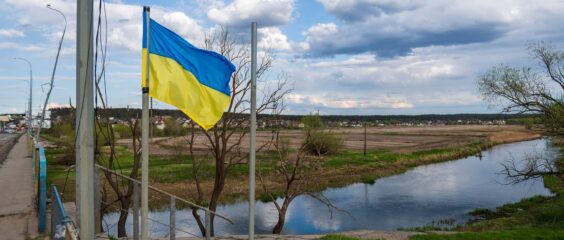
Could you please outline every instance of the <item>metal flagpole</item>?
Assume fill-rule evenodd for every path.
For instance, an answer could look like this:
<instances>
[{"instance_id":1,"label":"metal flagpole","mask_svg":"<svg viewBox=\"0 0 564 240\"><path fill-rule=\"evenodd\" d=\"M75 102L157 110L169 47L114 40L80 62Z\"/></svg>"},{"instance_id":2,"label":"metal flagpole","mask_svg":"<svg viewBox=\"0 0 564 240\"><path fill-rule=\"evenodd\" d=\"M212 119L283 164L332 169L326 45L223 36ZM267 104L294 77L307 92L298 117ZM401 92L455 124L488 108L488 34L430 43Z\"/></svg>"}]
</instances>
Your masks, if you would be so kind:
<instances>
[{"instance_id":1,"label":"metal flagpole","mask_svg":"<svg viewBox=\"0 0 564 240\"><path fill-rule=\"evenodd\" d=\"M255 195L255 154L256 148L255 144L256 132L256 79L257 57L257 25L255 21L252 24L251 57L251 107L250 120L251 124L250 131L249 175L249 233L248 240L254 240L254 217Z\"/></svg>"},{"instance_id":2,"label":"metal flagpole","mask_svg":"<svg viewBox=\"0 0 564 240\"><path fill-rule=\"evenodd\" d=\"M142 147L141 182L141 239L144 240L148 239L148 177L149 171L148 167L149 153L148 136L149 138L149 111L148 107L149 103L149 65L150 67L149 60L150 24L150 8L145 5L144 10L146 17L146 53L145 86L142 90L142 132L141 141Z\"/></svg>"},{"instance_id":3,"label":"metal flagpole","mask_svg":"<svg viewBox=\"0 0 564 240\"><path fill-rule=\"evenodd\" d=\"M93 0L77 1L77 56L76 67L77 71L76 82L77 94L76 98L77 104L76 124L77 128L76 147L76 159L78 167L77 173L77 182L79 185L78 211L79 213L80 239L95 239L94 204L94 123L93 94L93 37L92 33L93 29Z\"/></svg>"}]
</instances>

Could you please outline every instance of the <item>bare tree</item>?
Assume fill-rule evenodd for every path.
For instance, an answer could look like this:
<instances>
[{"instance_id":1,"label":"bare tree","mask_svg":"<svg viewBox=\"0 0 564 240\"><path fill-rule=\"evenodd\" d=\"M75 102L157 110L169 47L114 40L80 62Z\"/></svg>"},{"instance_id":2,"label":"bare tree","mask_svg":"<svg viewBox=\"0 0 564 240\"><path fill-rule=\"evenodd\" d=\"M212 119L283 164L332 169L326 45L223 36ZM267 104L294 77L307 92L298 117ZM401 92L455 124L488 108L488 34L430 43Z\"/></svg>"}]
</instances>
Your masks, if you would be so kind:
<instances>
[{"instance_id":1,"label":"bare tree","mask_svg":"<svg viewBox=\"0 0 564 240\"><path fill-rule=\"evenodd\" d=\"M345 212L333 205L331 201L322 194L310 192L311 186L308 186L314 181L309 181L315 176L310 173L315 170L320 168L321 161L315 158L307 156L307 140L302 143L297 152L293 153L289 146L290 140L280 136L278 131L275 138L274 145L277 155L274 174L264 175L259 171L257 175L261 184L263 191L269 198L275 206L278 213L278 220L272 231L273 234L280 234L284 226L286 214L292 201L298 196L302 195L311 197L323 204L327 206L328 210L332 215L334 209ZM277 184L283 185L282 204L277 201L278 196L273 194L269 187L268 180ZM309 131L305 133L308 135Z\"/></svg>"},{"instance_id":2,"label":"bare tree","mask_svg":"<svg viewBox=\"0 0 564 240\"><path fill-rule=\"evenodd\" d=\"M517 113L536 113L544 116L547 127L555 132L559 133L563 130L564 102L563 96L564 86L564 52L556 50L550 45L543 43L529 45L529 50L533 58L537 60L541 69L540 73L529 67L525 67L519 68L502 65L492 68L482 75L478 82L479 89L485 100L493 104L504 104L503 111Z\"/></svg>"},{"instance_id":3,"label":"bare tree","mask_svg":"<svg viewBox=\"0 0 564 240\"><path fill-rule=\"evenodd\" d=\"M538 61L541 71L537 72L531 67L516 68L502 65L492 68L482 75L478 82L479 89L485 100L493 104L504 104L503 112L534 113L543 115L546 130L558 134L564 134L564 52L554 49L551 45L543 43L530 44L528 49L532 57ZM504 174L508 177L509 181L515 183L548 175L554 175L562 179L562 165L561 161L551 159L541 155L527 157L524 165L512 158L504 164Z\"/></svg>"},{"instance_id":4,"label":"bare tree","mask_svg":"<svg viewBox=\"0 0 564 240\"><path fill-rule=\"evenodd\" d=\"M547 153L541 154L542 153L537 153L526 157L524 162L518 161L515 159L510 159L502 164L504 168L503 173L506 177L509 183L518 183L526 181L531 179L542 178L549 175L555 176L564 182L564 172L561 170L564 169L564 162L556 160L554 157Z\"/></svg>"},{"instance_id":5,"label":"bare tree","mask_svg":"<svg viewBox=\"0 0 564 240\"><path fill-rule=\"evenodd\" d=\"M118 234L119 238L127 236L126 231L126 223L128 216L128 211L131 205L134 191L134 186L135 182L127 180L108 171L102 171L105 177L105 181L101 188L102 194L101 199L100 216L114 209L110 209L115 203L119 203ZM102 152L100 148L96 148L96 162L108 169L114 170L124 174L119 163L119 158L116 153L115 133L114 133L110 119L107 115L102 115L101 118L103 121L97 120L97 136L96 141L103 141L104 145L107 145L109 152ZM128 115L127 124L131 133L131 145L133 153L133 164L130 172L128 176L133 179L138 179L141 156L141 151L139 120L129 115L129 111L127 111ZM117 197L112 200L108 200L109 196L108 190L112 190L112 194Z\"/></svg>"},{"instance_id":6,"label":"bare tree","mask_svg":"<svg viewBox=\"0 0 564 240\"><path fill-rule=\"evenodd\" d=\"M248 131L249 123L248 113L250 109L249 99L251 84L250 78L251 74L250 67L251 57L246 45L238 44L226 27L221 29L205 37L205 48L219 53L234 63L238 67L231 77L231 88L230 105L217 125L209 131L203 131L206 141L206 145L214 161L215 167L214 186L208 202L210 211L216 210L224 188L227 174L235 165L247 163L248 151L246 151L242 144ZM271 68L273 60L269 51L264 51L257 64L257 81L266 87L259 90L260 98L257 103L257 114L263 113L276 108L286 94L291 91L288 87L287 77L283 76L272 82L266 82L266 77ZM195 180L198 191L197 202L201 205L205 197L200 185L200 180ZM193 214L203 235L205 230L201 216L193 209ZM191 152L193 148L194 131L192 131L189 143ZM211 218L210 232L214 235L214 214ZM193 172L197 176L199 164L193 164ZM257 147L258 152L268 144L267 143ZM191 153L193 162L195 154Z\"/></svg>"}]
</instances>

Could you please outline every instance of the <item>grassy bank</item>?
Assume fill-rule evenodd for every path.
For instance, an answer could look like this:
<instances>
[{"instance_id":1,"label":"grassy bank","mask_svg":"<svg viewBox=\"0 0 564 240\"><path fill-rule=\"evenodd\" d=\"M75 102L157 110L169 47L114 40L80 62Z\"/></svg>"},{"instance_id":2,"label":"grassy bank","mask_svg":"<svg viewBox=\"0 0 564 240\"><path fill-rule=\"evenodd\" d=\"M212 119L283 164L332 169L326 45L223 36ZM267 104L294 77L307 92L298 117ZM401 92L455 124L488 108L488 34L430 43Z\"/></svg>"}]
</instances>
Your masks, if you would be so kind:
<instances>
[{"instance_id":1,"label":"grassy bank","mask_svg":"<svg viewBox=\"0 0 564 240\"><path fill-rule=\"evenodd\" d=\"M310 191L320 191L330 187L341 187L355 182L373 183L379 178L404 172L417 166L456 159L477 154L497 143L484 137L479 141L474 141L464 145L455 147L430 149L403 153L382 150L370 151L365 155L360 151L347 150L331 155L315 159L323 162L320 169L313 172L315 183L310 185ZM196 191L193 183L192 162L190 156L179 154L174 156L152 156L149 166L151 184L188 199L194 199ZM49 160L48 173L48 184L56 184L62 190L66 183L64 201L74 201L74 170L70 170L64 163L69 151L63 148L47 148L46 153ZM233 167L228 177L223 196L221 201L225 203L244 198L248 190L246 185L239 184L246 181L248 168L246 164L241 164ZM205 156L198 156L199 161L203 161L199 170L199 174L204 192L207 196L213 187L214 167L212 159ZM258 160L257 169L268 179L274 179L273 172L276 163L272 153L264 152L257 156ZM128 174L133 164L133 154L124 146L117 146L118 164L121 168L123 173ZM284 189L283 184L271 180L266 182L273 193L280 192ZM258 189L257 194L259 200L267 200L266 195L262 193L262 189Z\"/></svg>"},{"instance_id":2,"label":"grassy bank","mask_svg":"<svg viewBox=\"0 0 564 240\"><path fill-rule=\"evenodd\" d=\"M544 176L544 185L553 192L555 196L537 196L522 200L516 203L507 204L499 207L493 211L485 209L475 209L471 214L482 220L465 225L458 228L459 233L445 234L430 234L411 237L418 240L425 239L564 239L564 182L555 176ZM564 161L564 157L558 160L559 161Z\"/></svg>"}]
</instances>

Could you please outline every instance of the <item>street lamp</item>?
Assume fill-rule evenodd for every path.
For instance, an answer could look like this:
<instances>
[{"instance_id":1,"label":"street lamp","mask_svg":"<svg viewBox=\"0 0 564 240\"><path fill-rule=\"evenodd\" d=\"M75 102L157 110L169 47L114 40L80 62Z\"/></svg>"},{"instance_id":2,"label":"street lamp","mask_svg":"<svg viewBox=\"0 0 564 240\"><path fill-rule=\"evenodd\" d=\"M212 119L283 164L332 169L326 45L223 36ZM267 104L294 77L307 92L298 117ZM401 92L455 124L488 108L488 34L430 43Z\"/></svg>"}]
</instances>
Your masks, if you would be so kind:
<instances>
[{"instance_id":1,"label":"street lamp","mask_svg":"<svg viewBox=\"0 0 564 240\"><path fill-rule=\"evenodd\" d=\"M15 60L21 60L27 62L29 66L30 84L29 91L29 95L28 114L28 135L31 136L31 129L32 107L32 92L33 94L32 88L33 84L32 71L32 65L30 61L24 58L18 57L15 58Z\"/></svg>"},{"instance_id":2,"label":"street lamp","mask_svg":"<svg viewBox=\"0 0 564 240\"><path fill-rule=\"evenodd\" d=\"M41 119L39 123L39 127L37 131L36 138L39 140L41 129L43 125L45 116L45 113L50 96L53 88L54 78L56 71L59 57L67 26L67 22L66 17L61 11L54 8L49 4L46 5L47 8L57 12L63 17L65 24L63 32L60 40L52 73L51 80L49 85L49 89L43 106L41 117Z\"/></svg>"}]
</instances>

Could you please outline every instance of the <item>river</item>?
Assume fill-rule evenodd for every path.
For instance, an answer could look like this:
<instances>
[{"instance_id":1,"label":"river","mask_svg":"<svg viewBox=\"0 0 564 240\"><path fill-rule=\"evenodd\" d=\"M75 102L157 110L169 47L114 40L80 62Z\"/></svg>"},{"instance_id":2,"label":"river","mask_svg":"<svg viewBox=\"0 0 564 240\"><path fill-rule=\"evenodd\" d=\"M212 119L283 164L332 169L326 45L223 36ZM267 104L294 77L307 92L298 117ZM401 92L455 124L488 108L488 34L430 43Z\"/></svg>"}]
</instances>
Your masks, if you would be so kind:
<instances>
[{"instance_id":1,"label":"river","mask_svg":"<svg viewBox=\"0 0 564 240\"><path fill-rule=\"evenodd\" d=\"M373 184L358 183L339 188L328 188L323 193L335 206L349 213L334 211L331 215L326 206L308 196L298 196L292 203L287 213L283 234L305 234L324 233L366 229L383 230L392 230L427 225L437 220L452 219L461 224L466 222L471 218L466 214L476 208L494 209L498 206L536 195L551 195L550 191L545 188L541 179L537 179L517 184L507 184L504 176L500 173L503 168L501 164L510 159L524 160L528 155L535 153L549 153L554 156L556 151L546 139L528 141L499 145L482 152L481 156L473 156L446 162L417 167L402 174L381 178ZM232 218L237 222L233 225L216 218L216 234L247 234L248 209L246 201L236 203L220 206L217 211ZM273 203L256 202L256 233L269 233L277 220L277 213ZM177 210L176 226L182 229L177 232L177 236L190 236L187 232L198 234L197 226L189 210ZM152 236L158 237L166 236L169 227L149 221ZM149 217L168 224L169 215L168 210L150 212ZM109 214L105 216L106 222L117 223L117 214ZM131 232L132 220L128 218L128 232ZM109 232L116 232L115 228Z\"/></svg>"}]
</instances>

